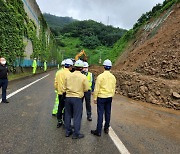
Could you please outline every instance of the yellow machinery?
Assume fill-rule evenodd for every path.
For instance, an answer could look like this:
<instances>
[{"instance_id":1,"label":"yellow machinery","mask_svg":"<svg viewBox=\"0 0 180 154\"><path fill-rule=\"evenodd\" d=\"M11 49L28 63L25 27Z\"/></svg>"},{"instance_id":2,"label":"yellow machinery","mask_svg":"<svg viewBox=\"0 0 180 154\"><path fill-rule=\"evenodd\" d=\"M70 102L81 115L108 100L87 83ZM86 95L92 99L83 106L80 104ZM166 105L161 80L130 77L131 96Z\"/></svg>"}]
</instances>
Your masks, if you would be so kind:
<instances>
[{"instance_id":1,"label":"yellow machinery","mask_svg":"<svg viewBox=\"0 0 180 154\"><path fill-rule=\"evenodd\" d=\"M75 57L76 62L79 58L80 59L81 56L84 55L83 60L83 61L87 61L87 56L84 50L81 50L81 52L79 52Z\"/></svg>"}]
</instances>

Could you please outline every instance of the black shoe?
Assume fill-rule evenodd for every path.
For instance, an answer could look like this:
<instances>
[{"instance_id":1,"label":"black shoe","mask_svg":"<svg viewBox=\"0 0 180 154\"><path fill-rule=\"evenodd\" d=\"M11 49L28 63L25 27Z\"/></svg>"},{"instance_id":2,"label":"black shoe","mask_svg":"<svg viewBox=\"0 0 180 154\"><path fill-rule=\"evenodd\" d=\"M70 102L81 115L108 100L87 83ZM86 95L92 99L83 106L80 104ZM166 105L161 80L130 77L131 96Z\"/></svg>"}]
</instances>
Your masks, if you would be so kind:
<instances>
[{"instance_id":1,"label":"black shoe","mask_svg":"<svg viewBox=\"0 0 180 154\"><path fill-rule=\"evenodd\" d=\"M73 132L72 131L64 136L69 137L71 136Z\"/></svg>"},{"instance_id":2,"label":"black shoe","mask_svg":"<svg viewBox=\"0 0 180 154\"><path fill-rule=\"evenodd\" d=\"M92 121L92 118L91 117L87 117L87 118L88 121Z\"/></svg>"},{"instance_id":3,"label":"black shoe","mask_svg":"<svg viewBox=\"0 0 180 154\"><path fill-rule=\"evenodd\" d=\"M74 135L73 134L72 139L79 139L84 138L84 134L80 134L78 135Z\"/></svg>"},{"instance_id":4,"label":"black shoe","mask_svg":"<svg viewBox=\"0 0 180 154\"><path fill-rule=\"evenodd\" d=\"M109 132L109 128L105 129L104 128L104 133L108 134Z\"/></svg>"},{"instance_id":5,"label":"black shoe","mask_svg":"<svg viewBox=\"0 0 180 154\"><path fill-rule=\"evenodd\" d=\"M59 128L63 125L62 121L61 121L57 123L57 128Z\"/></svg>"},{"instance_id":6,"label":"black shoe","mask_svg":"<svg viewBox=\"0 0 180 154\"><path fill-rule=\"evenodd\" d=\"M91 130L91 134L95 135L100 137L102 135L96 131L98 130Z\"/></svg>"},{"instance_id":7,"label":"black shoe","mask_svg":"<svg viewBox=\"0 0 180 154\"><path fill-rule=\"evenodd\" d=\"M52 116L56 117L56 114L52 114Z\"/></svg>"},{"instance_id":8,"label":"black shoe","mask_svg":"<svg viewBox=\"0 0 180 154\"><path fill-rule=\"evenodd\" d=\"M0 103L10 103L7 101L3 101Z\"/></svg>"}]
</instances>

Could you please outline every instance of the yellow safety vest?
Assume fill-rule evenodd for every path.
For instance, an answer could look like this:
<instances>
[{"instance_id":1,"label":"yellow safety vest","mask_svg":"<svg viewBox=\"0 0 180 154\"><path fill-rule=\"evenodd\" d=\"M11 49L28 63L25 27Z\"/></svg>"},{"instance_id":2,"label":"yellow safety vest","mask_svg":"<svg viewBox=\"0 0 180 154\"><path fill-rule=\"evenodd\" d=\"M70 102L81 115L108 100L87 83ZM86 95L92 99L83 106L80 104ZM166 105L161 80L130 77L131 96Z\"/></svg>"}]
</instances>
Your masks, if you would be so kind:
<instances>
[{"instance_id":1,"label":"yellow safety vest","mask_svg":"<svg viewBox=\"0 0 180 154\"><path fill-rule=\"evenodd\" d=\"M91 71L90 73L89 71L87 77L89 84L89 90L92 90L92 82L93 80Z\"/></svg>"}]
</instances>

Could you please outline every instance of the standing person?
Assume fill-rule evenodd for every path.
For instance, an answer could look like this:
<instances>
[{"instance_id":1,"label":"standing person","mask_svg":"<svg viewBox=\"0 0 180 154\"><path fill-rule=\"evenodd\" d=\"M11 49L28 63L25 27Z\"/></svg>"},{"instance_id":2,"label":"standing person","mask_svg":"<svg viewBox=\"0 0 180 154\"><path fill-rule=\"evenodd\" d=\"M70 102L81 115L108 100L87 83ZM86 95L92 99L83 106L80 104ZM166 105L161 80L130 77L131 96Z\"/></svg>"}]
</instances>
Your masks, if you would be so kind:
<instances>
[{"instance_id":1,"label":"standing person","mask_svg":"<svg viewBox=\"0 0 180 154\"><path fill-rule=\"evenodd\" d=\"M55 90L57 90L59 102L57 116L58 123L57 124L57 128L61 127L63 123L63 111L65 104L65 99L66 95L65 90L65 86L64 88L66 78L72 73L70 71L73 64L73 61L70 59L66 59L65 64L65 68L61 71L58 72L55 78Z\"/></svg>"},{"instance_id":2,"label":"standing person","mask_svg":"<svg viewBox=\"0 0 180 154\"><path fill-rule=\"evenodd\" d=\"M47 70L47 61L45 59L44 64L44 72L48 71Z\"/></svg>"},{"instance_id":3,"label":"standing person","mask_svg":"<svg viewBox=\"0 0 180 154\"><path fill-rule=\"evenodd\" d=\"M107 135L109 132L110 120L111 112L111 108L112 98L114 95L115 94L116 80L115 76L111 73L110 72L112 65L111 61L109 59L105 60L103 64L105 71L97 77L94 93L94 103L97 104L97 112L98 116L97 121L97 125L96 130L91 130L92 135L101 136L102 127L103 121L103 115L105 111L105 120L104 131Z\"/></svg>"},{"instance_id":4,"label":"standing person","mask_svg":"<svg viewBox=\"0 0 180 154\"><path fill-rule=\"evenodd\" d=\"M36 74L37 64L36 58L35 57L32 64L33 70L33 74Z\"/></svg>"},{"instance_id":5,"label":"standing person","mask_svg":"<svg viewBox=\"0 0 180 154\"><path fill-rule=\"evenodd\" d=\"M8 76L7 78L8 74L8 68L6 64L6 59L2 57L1 59L0 57L0 89L2 86L2 102L0 103L9 103L6 98L6 92L8 84Z\"/></svg>"},{"instance_id":6,"label":"standing person","mask_svg":"<svg viewBox=\"0 0 180 154\"><path fill-rule=\"evenodd\" d=\"M85 75L84 76L81 72L83 68L83 61L79 60L77 60L74 65L75 67L75 72L74 72L69 76L67 78L65 84L66 93L65 112L65 123L66 133L66 137L68 137L73 133L72 139L79 139L84 137L84 135L80 133L81 122L82 116L83 105L82 98L84 96L84 92L88 91L89 87L88 81ZM71 123L71 118L73 117L74 132L72 132Z\"/></svg>"},{"instance_id":7,"label":"standing person","mask_svg":"<svg viewBox=\"0 0 180 154\"><path fill-rule=\"evenodd\" d=\"M86 108L87 118L88 121L92 121L92 117L90 116L92 116L91 107L91 93L95 92L94 91L95 82L94 81L94 76L90 71L89 73L88 68L89 66L87 62L84 62L84 67L82 73L85 74L88 80L89 84L89 90L86 92L84 94L83 101L85 97Z\"/></svg>"},{"instance_id":8,"label":"standing person","mask_svg":"<svg viewBox=\"0 0 180 154\"><path fill-rule=\"evenodd\" d=\"M57 90L55 90L56 98L55 99L54 106L52 112L52 116L56 116L57 112L58 112L59 100ZM57 76L58 72L64 69L65 61L64 59L61 63L61 69L57 71L55 77ZM58 65L59 65L59 64L58 63Z\"/></svg>"}]
</instances>

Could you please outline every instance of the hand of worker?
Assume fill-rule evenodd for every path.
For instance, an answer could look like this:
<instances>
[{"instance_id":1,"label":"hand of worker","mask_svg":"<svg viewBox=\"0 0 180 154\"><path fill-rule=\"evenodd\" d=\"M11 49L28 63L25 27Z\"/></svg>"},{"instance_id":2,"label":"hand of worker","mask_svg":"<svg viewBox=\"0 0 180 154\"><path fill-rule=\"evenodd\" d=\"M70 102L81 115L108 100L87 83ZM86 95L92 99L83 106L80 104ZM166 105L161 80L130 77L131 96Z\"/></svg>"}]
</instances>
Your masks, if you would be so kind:
<instances>
[{"instance_id":1,"label":"hand of worker","mask_svg":"<svg viewBox=\"0 0 180 154\"><path fill-rule=\"evenodd\" d=\"M94 104L97 104L97 100L94 100Z\"/></svg>"},{"instance_id":2,"label":"hand of worker","mask_svg":"<svg viewBox=\"0 0 180 154\"><path fill-rule=\"evenodd\" d=\"M95 94L93 93L95 92L91 92L91 95Z\"/></svg>"}]
</instances>

